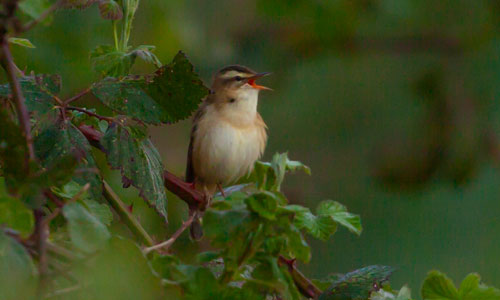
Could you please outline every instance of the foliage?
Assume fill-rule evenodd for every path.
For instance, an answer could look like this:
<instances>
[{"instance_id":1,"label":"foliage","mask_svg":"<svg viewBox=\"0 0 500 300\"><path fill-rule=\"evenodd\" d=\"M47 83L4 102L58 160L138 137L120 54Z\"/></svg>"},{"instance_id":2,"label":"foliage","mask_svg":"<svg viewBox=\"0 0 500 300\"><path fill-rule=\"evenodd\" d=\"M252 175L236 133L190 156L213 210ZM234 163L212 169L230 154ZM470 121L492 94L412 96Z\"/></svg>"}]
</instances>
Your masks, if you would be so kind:
<instances>
[{"instance_id":1,"label":"foliage","mask_svg":"<svg viewBox=\"0 0 500 300\"><path fill-rule=\"evenodd\" d=\"M345 206L335 200L324 200L318 204L314 215L310 208L291 203L280 189L287 173L301 171L310 175L310 168L298 161L290 160L287 153L276 153L270 162L256 162L253 172L236 186L226 189L225 196L218 195L206 209L199 203L205 199L185 183L171 190L201 214L207 244L193 261L183 259L179 253L166 253L159 247L148 245L149 235L130 211L102 180L106 166L97 162L97 151L103 151L102 159L113 169L120 170L124 190L134 185L142 198L166 220L168 214L165 169L158 151L147 135L145 125L170 124L189 117L208 93L185 54L180 50L169 65L163 65L153 53L154 46L144 45L133 48L128 44L134 15L139 5L139 0L66 0L51 4L42 0L27 0L20 3L19 9L32 19L47 18L45 11L57 6L84 9L98 2L100 16L112 22L114 45L99 45L90 53L91 63L100 78L78 97L91 93L111 111L109 116L101 116L94 110L68 105L79 97L60 100L61 79L58 75L34 74L18 76L7 69L10 81L19 83L24 102L10 83L0 86L0 218L0 299L67 297L61 293L70 291L68 298L89 299L153 299L166 298L199 299L301 299L305 298L334 299L387 299L408 300L412 297L407 286L395 292L388 284L393 267L373 265L344 274L311 281L299 271L296 260L307 264L311 259L311 250L305 234L322 241L330 240L340 226L357 235L362 233L360 217L349 212ZM458 290L445 275L433 270L424 282L421 293L424 299L500 299L500 290L482 284L478 275L468 274ZM130 71L137 57L158 68L153 74L133 76ZM34 47L27 39L10 38L8 42L30 48ZM31 120L24 120L19 107L26 106ZM1 24L8 24L13 17L5 13ZM115 229L126 225L134 235ZM11 62L8 53L3 53L4 66ZM319 17L317 27L325 20ZM35 291L37 279L41 286ZM34 137L29 140L26 130ZM4 35L1 43L8 43ZM179 237L174 235L171 244Z\"/></svg>"}]
</instances>

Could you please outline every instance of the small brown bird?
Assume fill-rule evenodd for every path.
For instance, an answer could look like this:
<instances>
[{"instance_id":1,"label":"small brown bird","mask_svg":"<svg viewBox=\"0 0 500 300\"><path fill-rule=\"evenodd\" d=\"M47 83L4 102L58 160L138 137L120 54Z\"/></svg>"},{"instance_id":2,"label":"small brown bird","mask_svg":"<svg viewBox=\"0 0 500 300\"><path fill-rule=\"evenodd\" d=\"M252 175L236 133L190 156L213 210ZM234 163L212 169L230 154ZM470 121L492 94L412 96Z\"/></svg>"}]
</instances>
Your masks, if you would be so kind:
<instances>
[{"instance_id":1,"label":"small brown bird","mask_svg":"<svg viewBox=\"0 0 500 300\"><path fill-rule=\"evenodd\" d=\"M257 110L259 91L268 88L254 83L258 79L270 73L257 73L246 67L238 65L230 65L217 72L212 85L211 92L200 106L194 117L193 122L187 160L186 181L194 184L196 189L202 191L209 202L218 187L223 194L221 186L233 183L243 176L252 171L255 161L261 157L265 149L267 138L266 131L267 127ZM195 239L201 238L202 234L201 226L197 218L191 225L191 236Z\"/></svg>"}]
</instances>

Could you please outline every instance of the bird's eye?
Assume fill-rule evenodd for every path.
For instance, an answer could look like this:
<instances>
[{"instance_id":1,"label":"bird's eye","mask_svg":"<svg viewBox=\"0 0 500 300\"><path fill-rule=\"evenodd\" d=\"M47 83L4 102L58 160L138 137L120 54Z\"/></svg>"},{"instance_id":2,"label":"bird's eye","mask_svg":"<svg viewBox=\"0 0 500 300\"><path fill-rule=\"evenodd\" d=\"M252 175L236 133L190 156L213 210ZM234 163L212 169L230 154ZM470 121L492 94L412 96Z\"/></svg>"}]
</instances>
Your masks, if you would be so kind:
<instances>
[{"instance_id":1,"label":"bird's eye","mask_svg":"<svg viewBox=\"0 0 500 300\"><path fill-rule=\"evenodd\" d=\"M233 99L232 97L229 101L230 103L234 103L235 101L234 97Z\"/></svg>"},{"instance_id":2,"label":"bird's eye","mask_svg":"<svg viewBox=\"0 0 500 300\"><path fill-rule=\"evenodd\" d=\"M240 81L243 79L239 76L236 76L235 79L236 81Z\"/></svg>"}]
</instances>

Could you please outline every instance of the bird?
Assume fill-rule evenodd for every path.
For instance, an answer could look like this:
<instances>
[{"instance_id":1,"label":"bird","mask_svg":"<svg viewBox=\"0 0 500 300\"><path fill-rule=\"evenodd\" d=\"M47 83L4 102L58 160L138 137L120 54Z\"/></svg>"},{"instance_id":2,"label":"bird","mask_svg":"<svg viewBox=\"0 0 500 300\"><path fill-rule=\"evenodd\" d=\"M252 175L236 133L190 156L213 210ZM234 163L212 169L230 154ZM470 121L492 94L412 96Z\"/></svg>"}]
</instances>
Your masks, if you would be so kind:
<instances>
[{"instance_id":1,"label":"bird","mask_svg":"<svg viewBox=\"0 0 500 300\"><path fill-rule=\"evenodd\" d=\"M256 80L270 74L269 72L258 73L245 66L237 65L230 65L221 69L215 74L209 95L205 98L194 115L191 132L187 158L186 177L186 182L193 184L195 189L201 191L205 196L208 206L218 188L225 197L222 186L233 183L253 170L254 163L263 155L267 141L267 126L257 110L259 91L272 89L256 84ZM199 218L194 218L190 228L191 237L195 240L199 240L203 234ZM190 214L194 214L196 210L190 209Z\"/></svg>"}]
</instances>

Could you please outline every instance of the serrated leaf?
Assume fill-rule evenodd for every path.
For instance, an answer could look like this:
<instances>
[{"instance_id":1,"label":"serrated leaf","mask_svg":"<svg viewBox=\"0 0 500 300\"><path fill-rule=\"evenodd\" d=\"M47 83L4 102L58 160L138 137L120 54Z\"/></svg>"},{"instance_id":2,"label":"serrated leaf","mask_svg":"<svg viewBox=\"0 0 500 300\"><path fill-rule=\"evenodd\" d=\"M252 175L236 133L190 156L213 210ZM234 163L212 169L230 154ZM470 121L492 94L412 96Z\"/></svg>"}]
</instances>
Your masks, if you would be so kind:
<instances>
[{"instance_id":1,"label":"serrated leaf","mask_svg":"<svg viewBox=\"0 0 500 300\"><path fill-rule=\"evenodd\" d=\"M122 51L116 50L113 46L107 45L99 45L91 52L90 57L91 63L95 71L103 76L110 76L114 77L123 76L128 74L135 61L135 56Z\"/></svg>"},{"instance_id":2,"label":"serrated leaf","mask_svg":"<svg viewBox=\"0 0 500 300\"><path fill-rule=\"evenodd\" d=\"M320 203L317 208L317 212L318 216L323 215L332 217L334 221L349 229L352 232L360 236L362 229L360 216L352 214L348 212L345 206L335 201L327 200Z\"/></svg>"},{"instance_id":3,"label":"serrated leaf","mask_svg":"<svg viewBox=\"0 0 500 300\"><path fill-rule=\"evenodd\" d=\"M0 226L4 225L18 232L22 237L26 238L32 233L34 224L33 215L32 211L25 206L20 200L14 197L9 196L6 191L4 183L4 179L0 177Z\"/></svg>"},{"instance_id":4,"label":"serrated leaf","mask_svg":"<svg viewBox=\"0 0 500 300\"><path fill-rule=\"evenodd\" d=\"M392 267L387 266L373 265L350 272L342 276L338 279L327 289L320 295L319 300L349 300L368 299L371 293L380 289L383 283L387 281L394 270Z\"/></svg>"},{"instance_id":5,"label":"serrated leaf","mask_svg":"<svg viewBox=\"0 0 500 300\"><path fill-rule=\"evenodd\" d=\"M428 273L428 274L423 284L421 291L422 296L424 300L431 299L439 300L452 299L459 299L459 294L452 281L444 274L438 271L432 271Z\"/></svg>"},{"instance_id":6,"label":"serrated leaf","mask_svg":"<svg viewBox=\"0 0 500 300\"><path fill-rule=\"evenodd\" d=\"M121 170L123 180L130 180L135 187L139 189L141 197L159 213L166 219L167 215L166 209L167 201L163 178L163 167L159 153L149 139L142 136L142 133L138 132L130 127L126 127L112 123L101 140L101 143L106 152L108 163L112 168Z\"/></svg>"},{"instance_id":7,"label":"serrated leaf","mask_svg":"<svg viewBox=\"0 0 500 300\"><path fill-rule=\"evenodd\" d=\"M102 181L95 160L91 151L91 147L87 140L80 131L69 122L58 122L46 125L35 139L35 144L36 154L44 167L48 167L58 162L62 156L73 154L79 156L78 165L72 179L81 186L90 183L91 187L88 194L93 198L97 199L101 197L102 193ZM63 172L70 169L61 168L60 171Z\"/></svg>"},{"instance_id":8,"label":"serrated leaf","mask_svg":"<svg viewBox=\"0 0 500 300\"><path fill-rule=\"evenodd\" d=\"M326 241L329 237L335 233L337 228L337 224L330 216L320 215L316 216L311 213L309 209L299 211L295 214L294 221L295 226L300 229L305 229L307 233L311 234L314 237Z\"/></svg>"},{"instance_id":9,"label":"serrated leaf","mask_svg":"<svg viewBox=\"0 0 500 300\"><path fill-rule=\"evenodd\" d=\"M250 224L253 220L250 215L249 211L245 209L236 209L224 211L220 211L208 209L203 218L203 226L207 237L211 238L213 243L216 245L224 245L232 239L241 240L247 232L251 231L253 228Z\"/></svg>"},{"instance_id":10,"label":"serrated leaf","mask_svg":"<svg viewBox=\"0 0 500 300\"><path fill-rule=\"evenodd\" d=\"M30 48L36 48L31 42L30 40L24 38L20 38L10 37L8 40L9 43L14 44L25 47Z\"/></svg>"},{"instance_id":11,"label":"serrated leaf","mask_svg":"<svg viewBox=\"0 0 500 300\"><path fill-rule=\"evenodd\" d=\"M30 256L23 246L0 230L0 299L10 300L21 299L34 299L37 284L36 277L36 268Z\"/></svg>"},{"instance_id":12,"label":"serrated leaf","mask_svg":"<svg viewBox=\"0 0 500 300\"><path fill-rule=\"evenodd\" d=\"M55 104L53 96L60 92L61 84L61 79L59 75L51 75L39 74L37 75L20 77L19 80L23 94L25 98L25 103L29 111L36 116L41 116L54 109ZM11 90L9 84L0 85L0 97L6 98L11 96Z\"/></svg>"},{"instance_id":13,"label":"serrated leaf","mask_svg":"<svg viewBox=\"0 0 500 300\"><path fill-rule=\"evenodd\" d=\"M493 287L486 286L480 282L480 278L479 274L474 273L470 273L464 279L461 284L458 292L461 300L500 300L500 290Z\"/></svg>"},{"instance_id":14,"label":"serrated leaf","mask_svg":"<svg viewBox=\"0 0 500 300\"><path fill-rule=\"evenodd\" d=\"M106 105L117 112L121 113L150 124L171 123L187 118L196 109L202 98L206 96L208 91L199 78L193 71L193 67L182 52L179 52L171 63L160 68L153 76L145 77L140 76L125 78L121 80L109 78L97 83L92 86L92 91L97 98Z\"/></svg>"},{"instance_id":15,"label":"serrated leaf","mask_svg":"<svg viewBox=\"0 0 500 300\"><path fill-rule=\"evenodd\" d=\"M112 0L101 0L99 3L99 9L101 16L103 19L114 20L118 20L123 18L123 11L121 7L116 1Z\"/></svg>"},{"instance_id":16,"label":"serrated leaf","mask_svg":"<svg viewBox=\"0 0 500 300\"><path fill-rule=\"evenodd\" d=\"M253 194L245 199L245 202L250 210L257 213L260 216L266 219L271 220L275 220L276 218L275 216L278 204L276 198L273 193L268 192L264 191L262 192Z\"/></svg>"},{"instance_id":17,"label":"serrated leaf","mask_svg":"<svg viewBox=\"0 0 500 300\"><path fill-rule=\"evenodd\" d=\"M63 216L68 220L69 234L72 242L74 246L88 253L92 253L102 248L111 236L105 225L102 224L97 217L92 214L83 206L79 203L68 203L63 208Z\"/></svg>"},{"instance_id":18,"label":"serrated leaf","mask_svg":"<svg viewBox=\"0 0 500 300\"><path fill-rule=\"evenodd\" d=\"M138 46L135 50L131 51L131 54L136 56L140 58L146 62L152 64L158 68L159 68L163 67L161 62L156 56L153 52L155 48L155 46L149 45L140 45L142 46Z\"/></svg>"}]
</instances>

